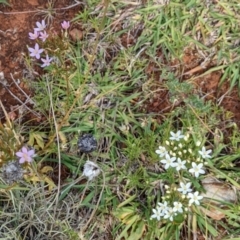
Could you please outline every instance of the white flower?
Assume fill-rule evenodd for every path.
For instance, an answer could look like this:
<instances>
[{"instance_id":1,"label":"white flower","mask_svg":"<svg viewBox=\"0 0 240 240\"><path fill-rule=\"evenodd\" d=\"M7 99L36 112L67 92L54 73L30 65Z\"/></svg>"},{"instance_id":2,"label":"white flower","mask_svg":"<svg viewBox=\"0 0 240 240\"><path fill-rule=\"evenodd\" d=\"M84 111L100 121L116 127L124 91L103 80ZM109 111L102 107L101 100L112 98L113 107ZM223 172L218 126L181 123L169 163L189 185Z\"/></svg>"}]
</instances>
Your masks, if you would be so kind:
<instances>
[{"instance_id":1,"label":"white flower","mask_svg":"<svg viewBox=\"0 0 240 240\"><path fill-rule=\"evenodd\" d=\"M173 208L167 208L169 209L165 212L164 219L170 219L168 220L173 221L173 216L176 215L174 211L173 212Z\"/></svg>"},{"instance_id":2,"label":"white flower","mask_svg":"<svg viewBox=\"0 0 240 240\"><path fill-rule=\"evenodd\" d=\"M159 149L155 151L160 157L164 157L168 152L165 147L159 146Z\"/></svg>"},{"instance_id":3,"label":"white flower","mask_svg":"<svg viewBox=\"0 0 240 240\"><path fill-rule=\"evenodd\" d=\"M182 169L186 169L186 165L185 167L186 161L185 160L183 161L179 158L178 158L176 163L175 164L176 170L178 171Z\"/></svg>"},{"instance_id":4,"label":"white flower","mask_svg":"<svg viewBox=\"0 0 240 240\"><path fill-rule=\"evenodd\" d=\"M199 177L200 174L204 174L206 172L201 168L203 167L203 163L198 164L198 165L194 162L192 162L192 167L190 170L189 168L189 172L193 174L194 175L196 176L194 177Z\"/></svg>"},{"instance_id":5,"label":"white flower","mask_svg":"<svg viewBox=\"0 0 240 240\"><path fill-rule=\"evenodd\" d=\"M168 154L166 154L165 157L166 158L160 161L161 163L165 164L164 168L167 169L171 166L171 167L175 167L175 163L174 162L176 159L176 157L170 157L170 155Z\"/></svg>"},{"instance_id":6,"label":"white flower","mask_svg":"<svg viewBox=\"0 0 240 240\"><path fill-rule=\"evenodd\" d=\"M45 20L42 20L42 22L36 22L37 28L34 28L34 30L38 32L43 31L46 27L46 25Z\"/></svg>"},{"instance_id":7,"label":"white flower","mask_svg":"<svg viewBox=\"0 0 240 240\"><path fill-rule=\"evenodd\" d=\"M155 217L159 222L160 220L162 215L161 214L161 210L160 212L158 208L156 209L152 209L153 213L150 218L150 219L154 219Z\"/></svg>"},{"instance_id":8,"label":"white flower","mask_svg":"<svg viewBox=\"0 0 240 240\"><path fill-rule=\"evenodd\" d=\"M196 205L200 205L199 199L200 201L203 197L204 196L199 196L199 192L198 191L194 193L188 193L188 196L187 196L189 199L189 206L193 204L194 202Z\"/></svg>"},{"instance_id":9,"label":"white flower","mask_svg":"<svg viewBox=\"0 0 240 240\"><path fill-rule=\"evenodd\" d=\"M178 141L182 138L184 138L184 134L183 136L182 133L179 129L177 132L178 133L171 132L173 131L170 132L171 136L169 139L172 140Z\"/></svg>"},{"instance_id":10,"label":"white flower","mask_svg":"<svg viewBox=\"0 0 240 240\"><path fill-rule=\"evenodd\" d=\"M84 176L86 176L90 181L94 178L100 174L100 169L97 164L96 164L93 162L88 160L85 164L84 166L83 175Z\"/></svg>"},{"instance_id":11,"label":"white flower","mask_svg":"<svg viewBox=\"0 0 240 240\"><path fill-rule=\"evenodd\" d=\"M185 195L186 194L189 192L192 192L191 185L191 183L184 184L183 182L180 182L180 188L177 189L178 191Z\"/></svg>"},{"instance_id":12,"label":"white flower","mask_svg":"<svg viewBox=\"0 0 240 240\"><path fill-rule=\"evenodd\" d=\"M178 202L174 202L173 205L174 203L173 212L178 212L182 213L183 211L182 207L182 203Z\"/></svg>"},{"instance_id":13,"label":"white flower","mask_svg":"<svg viewBox=\"0 0 240 240\"><path fill-rule=\"evenodd\" d=\"M168 212L168 208L169 208L167 203L165 200L164 203L160 203L159 201L157 209L160 211L162 217L164 215L167 210Z\"/></svg>"},{"instance_id":14,"label":"white flower","mask_svg":"<svg viewBox=\"0 0 240 240\"><path fill-rule=\"evenodd\" d=\"M201 151L198 151L200 155L201 155L203 159L211 158L211 156L209 154L213 151L211 149L209 150L205 150L207 149L203 146Z\"/></svg>"}]
</instances>

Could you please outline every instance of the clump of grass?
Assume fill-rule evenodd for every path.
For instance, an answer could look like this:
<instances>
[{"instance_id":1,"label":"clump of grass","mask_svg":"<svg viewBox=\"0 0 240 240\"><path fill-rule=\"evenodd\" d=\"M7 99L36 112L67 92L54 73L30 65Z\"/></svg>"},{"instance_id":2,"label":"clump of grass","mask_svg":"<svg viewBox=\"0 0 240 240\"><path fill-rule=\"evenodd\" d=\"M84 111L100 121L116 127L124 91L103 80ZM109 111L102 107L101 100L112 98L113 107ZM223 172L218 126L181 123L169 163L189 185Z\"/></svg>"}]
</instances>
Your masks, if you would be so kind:
<instances>
[{"instance_id":1,"label":"clump of grass","mask_svg":"<svg viewBox=\"0 0 240 240\"><path fill-rule=\"evenodd\" d=\"M67 198L66 201L62 201L58 206L57 212L54 213L54 209L52 206L54 199L54 194L49 195L44 189L44 187L38 186L34 187L25 183L20 187L15 187L14 189L1 191L1 195L2 213L0 218L1 226L0 228L1 232L1 236L5 239L19 238L24 239L58 239L79 239L77 232L72 229L69 224L77 225L81 218L74 215L78 212L71 212L72 205L77 204L78 200L77 198L73 199L72 196ZM64 218L62 218L62 214L64 211Z\"/></svg>"}]
</instances>

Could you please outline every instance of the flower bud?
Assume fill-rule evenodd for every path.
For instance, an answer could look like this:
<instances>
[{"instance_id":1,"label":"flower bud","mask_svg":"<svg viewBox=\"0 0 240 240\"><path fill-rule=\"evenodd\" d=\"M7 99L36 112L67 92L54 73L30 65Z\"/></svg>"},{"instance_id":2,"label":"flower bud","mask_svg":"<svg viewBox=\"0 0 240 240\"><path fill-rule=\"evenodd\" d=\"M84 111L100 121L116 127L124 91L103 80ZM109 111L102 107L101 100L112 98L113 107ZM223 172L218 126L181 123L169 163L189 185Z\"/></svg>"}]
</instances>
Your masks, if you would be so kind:
<instances>
[{"instance_id":1,"label":"flower bud","mask_svg":"<svg viewBox=\"0 0 240 240\"><path fill-rule=\"evenodd\" d=\"M196 145L198 148L201 144L201 142L199 141L198 142L197 140Z\"/></svg>"}]
</instances>

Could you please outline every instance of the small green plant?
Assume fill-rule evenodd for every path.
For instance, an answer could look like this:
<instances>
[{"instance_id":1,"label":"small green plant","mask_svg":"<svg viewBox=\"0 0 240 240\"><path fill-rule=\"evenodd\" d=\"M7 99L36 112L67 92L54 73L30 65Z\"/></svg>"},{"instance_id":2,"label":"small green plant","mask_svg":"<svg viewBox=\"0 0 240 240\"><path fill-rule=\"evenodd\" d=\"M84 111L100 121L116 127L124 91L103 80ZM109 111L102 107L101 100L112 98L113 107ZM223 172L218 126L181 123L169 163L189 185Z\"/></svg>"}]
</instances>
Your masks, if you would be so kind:
<instances>
[{"instance_id":1,"label":"small green plant","mask_svg":"<svg viewBox=\"0 0 240 240\"><path fill-rule=\"evenodd\" d=\"M204 146L200 147L205 143L200 140L195 142L192 134L186 133L184 136L179 129L176 133L170 132L171 135L168 141L165 142L165 146L159 146L159 149L155 151L159 156L161 160L160 161L166 171L165 176L165 181L166 195L162 196L163 203L159 202L157 207L153 210L154 214L150 218L156 218L159 222L162 218L169 222L175 221L181 224L184 220L185 216L192 213L198 204L199 205L203 197L201 195L202 190L200 186L200 175L207 173L203 166L207 163L206 159L210 159L212 150L211 149L207 150ZM195 188L196 192L193 192L193 188Z\"/></svg>"},{"instance_id":2,"label":"small green plant","mask_svg":"<svg viewBox=\"0 0 240 240\"><path fill-rule=\"evenodd\" d=\"M7 0L0 0L0 4L4 4L10 6L10 5Z\"/></svg>"}]
</instances>

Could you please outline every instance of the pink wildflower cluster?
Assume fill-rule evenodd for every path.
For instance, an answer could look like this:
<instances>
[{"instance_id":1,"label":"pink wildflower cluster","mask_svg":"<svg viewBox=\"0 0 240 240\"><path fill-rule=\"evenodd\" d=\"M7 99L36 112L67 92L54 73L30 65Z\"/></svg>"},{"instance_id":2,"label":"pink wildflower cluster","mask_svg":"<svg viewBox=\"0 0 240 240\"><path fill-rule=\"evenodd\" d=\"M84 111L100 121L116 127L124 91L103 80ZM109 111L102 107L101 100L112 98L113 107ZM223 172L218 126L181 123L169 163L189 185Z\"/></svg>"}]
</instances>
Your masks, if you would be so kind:
<instances>
[{"instance_id":1,"label":"pink wildflower cluster","mask_svg":"<svg viewBox=\"0 0 240 240\"><path fill-rule=\"evenodd\" d=\"M46 41L46 40L48 36L48 34L43 30L47 27L46 26L45 20L42 20L41 24L40 22L36 22L37 28L34 28L34 32L32 34L30 31L29 36L29 38L33 40L36 40L39 36L40 40L41 38L43 42Z\"/></svg>"},{"instance_id":2,"label":"pink wildflower cluster","mask_svg":"<svg viewBox=\"0 0 240 240\"><path fill-rule=\"evenodd\" d=\"M29 38L32 40L41 39L44 43L48 37L49 36L45 30L47 26L44 19L40 22L36 22L36 28L34 28L34 32L33 33L29 32ZM40 48L38 43L35 43L35 44L34 48L28 48L31 57L36 57L34 58L39 59L41 58L42 63L41 67L46 67L50 65L53 59L54 58L49 58L48 54L46 54L45 59L40 57L43 52L45 50ZM65 30L67 30L70 26L70 25L69 21L63 21L61 24L62 28Z\"/></svg>"}]
</instances>

